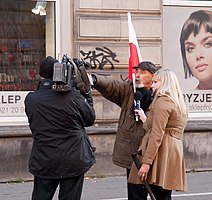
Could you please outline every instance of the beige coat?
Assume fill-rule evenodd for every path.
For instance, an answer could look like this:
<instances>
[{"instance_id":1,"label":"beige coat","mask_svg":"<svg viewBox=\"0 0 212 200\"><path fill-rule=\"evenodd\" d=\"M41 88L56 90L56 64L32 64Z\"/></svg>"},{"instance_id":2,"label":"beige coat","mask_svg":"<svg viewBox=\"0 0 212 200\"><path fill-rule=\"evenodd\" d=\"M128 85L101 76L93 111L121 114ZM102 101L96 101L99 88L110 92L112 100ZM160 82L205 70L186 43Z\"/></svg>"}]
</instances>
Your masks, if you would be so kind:
<instances>
[{"instance_id":1,"label":"beige coat","mask_svg":"<svg viewBox=\"0 0 212 200\"><path fill-rule=\"evenodd\" d=\"M186 179L185 164L183 152L183 134L185 126L187 122L187 116L181 116L178 108L170 98L166 96L160 96L155 102L153 106L150 110L147 120L143 125L146 131L146 135L144 137L140 146L139 150L141 150L140 162L146 163L151 165L148 175L147 183L156 185L161 186L165 189L171 190L186 191ZM138 184L142 183L138 175L138 171L133 163L128 182Z\"/></svg>"}]
</instances>

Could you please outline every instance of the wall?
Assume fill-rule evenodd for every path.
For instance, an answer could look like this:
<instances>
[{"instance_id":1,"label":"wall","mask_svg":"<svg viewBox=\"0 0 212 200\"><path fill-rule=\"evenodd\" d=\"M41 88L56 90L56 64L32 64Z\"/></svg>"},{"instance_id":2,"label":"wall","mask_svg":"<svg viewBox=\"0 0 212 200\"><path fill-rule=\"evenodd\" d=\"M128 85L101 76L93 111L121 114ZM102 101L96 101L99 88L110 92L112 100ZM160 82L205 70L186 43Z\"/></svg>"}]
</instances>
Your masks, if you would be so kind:
<instances>
[{"instance_id":1,"label":"wall","mask_svg":"<svg viewBox=\"0 0 212 200\"><path fill-rule=\"evenodd\" d=\"M115 63L115 67L119 69L126 69L128 65L128 50L129 46L128 41L128 35L127 12L131 12L132 20L139 43L142 54L143 60L152 60L155 64L160 65L162 56L161 53L161 43L162 29L161 12L162 6L159 0L143 1L136 0L134 1L127 1L117 0L115 5L113 1L105 1L93 0L92 2L85 0L75 1L74 26L75 32L74 30L75 56L82 57L80 50L87 52L96 48L94 47L108 47L116 53L119 63Z\"/></svg>"},{"instance_id":2,"label":"wall","mask_svg":"<svg viewBox=\"0 0 212 200\"><path fill-rule=\"evenodd\" d=\"M91 63L91 67L87 72L110 76L118 80L126 79L128 75L129 41L127 12L131 12L132 21L137 37L143 60L150 60L158 66L162 66L162 2L159 0L150 0L146 1L136 0L130 1L116 0L115 2L111 0L106 1L102 0L93 0L92 3L88 0L75 0L73 6L74 13L73 18L74 38L73 36L74 50L74 57L81 58ZM101 126L107 124L113 125L118 123L118 118L117 114L120 110L115 105L107 102L97 91L93 91L93 93L97 115L96 125Z\"/></svg>"},{"instance_id":3,"label":"wall","mask_svg":"<svg viewBox=\"0 0 212 200\"><path fill-rule=\"evenodd\" d=\"M206 169L212 170L212 164L211 160L212 158L212 127L212 121L210 120L195 121L197 120L193 121L188 121L184 137L184 152L186 160L186 165L189 170L208 170Z\"/></svg>"},{"instance_id":4,"label":"wall","mask_svg":"<svg viewBox=\"0 0 212 200\"><path fill-rule=\"evenodd\" d=\"M28 180L33 178L31 174L28 171L28 161L31 150L32 143L32 139L30 131L28 126L5 127L1 126L0 129L1 134L0 137L0 182L11 180L16 180L21 179ZM211 159L212 161L212 152L211 148L212 144L212 127L211 125L212 121L203 121L201 122L192 121L188 122L184 136L184 151L186 163L186 167L188 171L199 170L212 170ZM102 177L104 176L125 175L125 169L115 166L112 162L112 153L116 130L117 126L108 126L94 127L94 126L87 129L92 144L97 149L95 153L96 157L96 164L90 169L86 175L91 176L98 176Z\"/></svg>"},{"instance_id":5,"label":"wall","mask_svg":"<svg viewBox=\"0 0 212 200\"><path fill-rule=\"evenodd\" d=\"M108 47L116 54L116 58L120 62L114 62L114 70L108 62L102 71L98 67L90 69L90 72L94 72L112 76L118 79L127 76L128 58L128 51L129 47L128 40L127 13L129 10L132 15L132 19L139 43L143 60L150 60L158 66L162 66L162 6L160 0L147 0L143 1L139 0L127 1L118 0L114 1L110 0L105 1L101 0L74 0L74 9L72 22L74 30L69 31L74 34L70 37L73 48L70 53L73 51L74 56L84 58L80 51L81 50L85 52L96 51L97 47L101 48ZM95 125L87 130L92 143L97 149L96 153L97 162L88 173L88 175L96 176L115 175L124 174L125 170L112 164L112 159L111 157L119 113L119 108L102 97L97 91L93 91L95 109L97 114L97 119ZM32 179L32 175L28 173L28 161L32 143L31 133L28 126L0 126L0 181L15 179L19 178L28 179ZM188 170L203 170L212 169L212 152L211 148L212 144L212 121L189 121L184 136L184 149L186 161L186 166ZM62 28L66 28L64 24ZM67 47L61 49L69 49Z\"/></svg>"}]
</instances>

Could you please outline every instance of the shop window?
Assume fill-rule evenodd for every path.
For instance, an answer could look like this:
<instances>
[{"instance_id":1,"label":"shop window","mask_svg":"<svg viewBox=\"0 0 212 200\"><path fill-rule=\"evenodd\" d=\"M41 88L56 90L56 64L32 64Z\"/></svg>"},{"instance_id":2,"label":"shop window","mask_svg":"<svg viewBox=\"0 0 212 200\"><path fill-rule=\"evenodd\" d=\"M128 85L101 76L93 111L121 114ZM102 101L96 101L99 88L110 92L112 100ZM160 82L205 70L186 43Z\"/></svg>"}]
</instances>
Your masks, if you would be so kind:
<instances>
[{"instance_id":1,"label":"shop window","mask_svg":"<svg viewBox=\"0 0 212 200\"><path fill-rule=\"evenodd\" d=\"M11 0L0 0L0 91L29 91L36 90L39 77L39 64L42 59L46 57L46 54L54 56L55 52L55 29L54 2L44 1L41 10L38 4L41 1Z\"/></svg>"}]
</instances>

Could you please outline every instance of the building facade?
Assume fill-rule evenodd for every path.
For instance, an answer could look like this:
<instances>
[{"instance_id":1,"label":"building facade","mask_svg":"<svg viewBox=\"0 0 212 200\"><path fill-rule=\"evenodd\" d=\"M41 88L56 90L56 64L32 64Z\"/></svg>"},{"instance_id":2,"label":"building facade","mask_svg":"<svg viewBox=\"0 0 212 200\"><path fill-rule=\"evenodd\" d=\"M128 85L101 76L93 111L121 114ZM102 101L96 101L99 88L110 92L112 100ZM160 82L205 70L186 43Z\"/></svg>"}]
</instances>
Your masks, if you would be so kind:
<instances>
[{"instance_id":1,"label":"building facade","mask_svg":"<svg viewBox=\"0 0 212 200\"><path fill-rule=\"evenodd\" d=\"M43 1L19 0L0 0L0 9L1 13L0 26L0 143L0 160L3 164L0 168L0 179L9 179L12 177L28 177L27 171L27 163L32 141L30 132L24 110L24 99L27 93L32 90L36 90L37 83L39 79L38 71L40 60L49 55L61 60L63 54L67 54L70 58L78 58L90 63L91 67L87 70L89 74L93 72L125 81L128 76L129 43L127 13L130 12L141 52L142 60L149 60L156 64L157 67L162 67L165 62L164 52L164 10L165 6L172 6L174 1L150 0L112 0L91 0L65 0ZM102 97L97 91L93 90L94 104L97 117L94 127L87 129L92 142L97 148L97 165L90 171L95 174L104 173L102 174L111 173L107 170L112 166L111 156L119 114L119 108ZM207 113L191 113L185 136L185 153L187 160L187 169L212 168L210 162L212 155L208 148L212 143L211 122L211 115ZM113 166L112 171L119 173L120 169ZM204 148L197 145L200 140Z\"/></svg>"}]
</instances>

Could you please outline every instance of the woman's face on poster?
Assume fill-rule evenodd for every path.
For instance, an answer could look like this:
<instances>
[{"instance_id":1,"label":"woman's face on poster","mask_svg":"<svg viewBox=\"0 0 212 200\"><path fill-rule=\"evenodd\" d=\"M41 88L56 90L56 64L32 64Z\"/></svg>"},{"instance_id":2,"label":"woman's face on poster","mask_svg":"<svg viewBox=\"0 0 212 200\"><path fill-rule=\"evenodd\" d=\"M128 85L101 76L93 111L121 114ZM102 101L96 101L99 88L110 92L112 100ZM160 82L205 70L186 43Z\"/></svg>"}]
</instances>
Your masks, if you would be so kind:
<instances>
[{"instance_id":1,"label":"woman's face on poster","mask_svg":"<svg viewBox=\"0 0 212 200\"><path fill-rule=\"evenodd\" d=\"M203 82L208 81L212 81L212 35L210 32L206 32L206 31L203 25L200 29L199 33L195 36L192 32L186 41L185 39L185 44L186 58L188 65L192 73L199 81Z\"/></svg>"}]
</instances>

